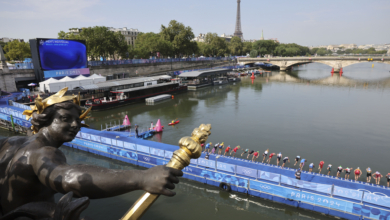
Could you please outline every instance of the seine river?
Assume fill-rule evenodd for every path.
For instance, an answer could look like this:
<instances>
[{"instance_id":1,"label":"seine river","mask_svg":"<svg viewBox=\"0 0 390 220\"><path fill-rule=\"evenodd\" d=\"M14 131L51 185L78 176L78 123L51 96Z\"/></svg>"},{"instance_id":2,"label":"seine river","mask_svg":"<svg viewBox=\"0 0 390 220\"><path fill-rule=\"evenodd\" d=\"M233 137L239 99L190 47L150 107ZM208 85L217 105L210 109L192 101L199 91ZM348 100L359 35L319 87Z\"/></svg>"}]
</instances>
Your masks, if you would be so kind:
<instances>
[{"instance_id":1,"label":"seine river","mask_svg":"<svg viewBox=\"0 0 390 220\"><path fill-rule=\"evenodd\" d=\"M335 168L340 165L344 167L360 168L364 171L360 181L365 180L365 169L370 166L373 171L380 171L383 176L390 172L390 168L387 163L390 145L390 65L380 64L363 63L345 67L342 78L336 74L331 78L331 68L321 64L302 65L285 74L280 74L276 70L269 78L258 77L252 82L249 76L239 83L205 88L199 90L176 94L174 99L154 105L140 103L106 111L94 112L87 122L92 128L99 129L106 124L122 121L127 114L132 124L138 124L143 129L160 119L165 128L163 134L154 136L151 140L176 145L181 137L190 135L193 129L203 123L212 123L212 133L208 141L213 143L222 142L231 146L240 145L242 149L248 148L262 152L269 148L271 153L281 153L292 161L286 166L293 167L293 159L298 155L308 160L308 164L312 162L317 166L321 160L326 161L322 173L326 173L325 169L328 164L334 165L331 175L335 175ZM189 219L193 220L204 219L326 219L331 218L320 214L294 208L243 194L221 192L218 188L183 179L176 189L177 195L173 198L160 197L143 219ZM120 196L107 199L93 200L84 214L95 219L119 219L143 192L133 192ZM141 168L69 148L63 147L63 151L66 155L70 164L80 163L93 164L115 169L141 169ZM167 126L170 121L179 118L181 123L173 127ZM2 130L0 136L13 135ZM382 178L381 184L386 184L386 179Z\"/></svg>"}]
</instances>

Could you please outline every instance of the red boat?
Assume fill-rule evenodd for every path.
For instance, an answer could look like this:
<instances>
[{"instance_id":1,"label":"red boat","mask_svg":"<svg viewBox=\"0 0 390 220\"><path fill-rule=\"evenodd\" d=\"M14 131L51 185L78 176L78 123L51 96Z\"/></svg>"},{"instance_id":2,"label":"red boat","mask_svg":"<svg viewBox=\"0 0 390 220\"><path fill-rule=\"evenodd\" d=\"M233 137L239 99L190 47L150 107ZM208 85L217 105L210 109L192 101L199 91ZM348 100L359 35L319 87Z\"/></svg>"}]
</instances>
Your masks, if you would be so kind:
<instances>
[{"instance_id":1,"label":"red boat","mask_svg":"<svg viewBox=\"0 0 390 220\"><path fill-rule=\"evenodd\" d=\"M177 124L181 121L179 120L176 121L172 123L167 124L171 126L172 125L173 125Z\"/></svg>"}]
</instances>

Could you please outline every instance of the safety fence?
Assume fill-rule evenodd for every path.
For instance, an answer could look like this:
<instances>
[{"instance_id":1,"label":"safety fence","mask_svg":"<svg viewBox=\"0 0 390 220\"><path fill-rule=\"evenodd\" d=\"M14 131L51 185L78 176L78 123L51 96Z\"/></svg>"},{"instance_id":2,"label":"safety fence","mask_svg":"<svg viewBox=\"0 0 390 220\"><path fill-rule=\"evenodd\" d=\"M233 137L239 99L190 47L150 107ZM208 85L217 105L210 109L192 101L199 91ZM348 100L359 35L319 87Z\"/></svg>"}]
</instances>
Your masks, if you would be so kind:
<instances>
[{"instance_id":1,"label":"safety fence","mask_svg":"<svg viewBox=\"0 0 390 220\"><path fill-rule=\"evenodd\" d=\"M14 66L10 66L7 68L12 69L34 69L34 66L32 62L25 62L23 63L15 63Z\"/></svg>"},{"instance_id":2,"label":"safety fence","mask_svg":"<svg viewBox=\"0 0 390 220\"><path fill-rule=\"evenodd\" d=\"M219 57L215 58L211 57L207 57L205 58L187 58L183 59L183 58L162 59L139 59L119 60L98 61L88 61L88 65L92 66L113 65L123 65L142 64L165 63L178 62L190 62L211 61L229 61L234 59L235 58L225 57Z\"/></svg>"},{"instance_id":3,"label":"safety fence","mask_svg":"<svg viewBox=\"0 0 390 220\"><path fill-rule=\"evenodd\" d=\"M216 67L209 68L195 69L189 70L175 71L173 72L175 76L176 75L180 75L182 73L196 71L206 70L219 69L232 69L243 68L247 68L250 66L248 65L238 65L234 66L230 66Z\"/></svg>"}]
</instances>

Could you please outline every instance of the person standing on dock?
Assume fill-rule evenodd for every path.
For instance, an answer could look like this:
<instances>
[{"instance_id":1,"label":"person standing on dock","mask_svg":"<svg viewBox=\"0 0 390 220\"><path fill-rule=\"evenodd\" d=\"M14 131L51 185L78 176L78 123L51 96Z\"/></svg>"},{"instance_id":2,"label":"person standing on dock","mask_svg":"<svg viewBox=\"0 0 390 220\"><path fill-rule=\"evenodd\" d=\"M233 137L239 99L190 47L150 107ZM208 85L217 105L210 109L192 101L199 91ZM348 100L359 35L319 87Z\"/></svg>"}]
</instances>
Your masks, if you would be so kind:
<instances>
[{"instance_id":1,"label":"person standing on dock","mask_svg":"<svg viewBox=\"0 0 390 220\"><path fill-rule=\"evenodd\" d=\"M135 130L137 139L139 137L138 130L138 125L135 125Z\"/></svg>"},{"instance_id":2,"label":"person standing on dock","mask_svg":"<svg viewBox=\"0 0 390 220\"><path fill-rule=\"evenodd\" d=\"M282 157L282 153L280 151L277 155L277 166L278 166L280 161Z\"/></svg>"},{"instance_id":3,"label":"person standing on dock","mask_svg":"<svg viewBox=\"0 0 390 220\"><path fill-rule=\"evenodd\" d=\"M268 163L269 165L271 161L271 160L274 155L277 155L275 153L271 153L269 156L268 161L267 159Z\"/></svg>"},{"instance_id":4,"label":"person standing on dock","mask_svg":"<svg viewBox=\"0 0 390 220\"><path fill-rule=\"evenodd\" d=\"M381 172L377 171L374 173L374 179L376 180L376 184L379 185L380 183L380 178L383 177L380 173Z\"/></svg>"},{"instance_id":5,"label":"person standing on dock","mask_svg":"<svg viewBox=\"0 0 390 220\"><path fill-rule=\"evenodd\" d=\"M297 157L296 155L295 162L294 166L296 166L296 165L298 162L300 158L299 154Z\"/></svg>"},{"instance_id":6,"label":"person standing on dock","mask_svg":"<svg viewBox=\"0 0 390 220\"><path fill-rule=\"evenodd\" d=\"M283 158L283 163L281 167L283 169L287 161L290 162L289 158L288 157L284 157L286 158Z\"/></svg>"},{"instance_id":7,"label":"person standing on dock","mask_svg":"<svg viewBox=\"0 0 390 220\"><path fill-rule=\"evenodd\" d=\"M269 150L268 148L263 154L263 158L262 163L264 163L264 161L268 154Z\"/></svg>"},{"instance_id":8,"label":"person standing on dock","mask_svg":"<svg viewBox=\"0 0 390 220\"><path fill-rule=\"evenodd\" d=\"M300 165L300 169L303 170L304 164L305 166L306 159L301 159Z\"/></svg>"},{"instance_id":9,"label":"person standing on dock","mask_svg":"<svg viewBox=\"0 0 390 220\"><path fill-rule=\"evenodd\" d=\"M331 172L332 164L329 164L327 168L328 172L328 176L329 176Z\"/></svg>"},{"instance_id":10,"label":"person standing on dock","mask_svg":"<svg viewBox=\"0 0 390 220\"><path fill-rule=\"evenodd\" d=\"M238 149L240 149L240 146L236 146L233 150L232 152L231 150L230 156L234 151L233 157L234 157Z\"/></svg>"},{"instance_id":11,"label":"person standing on dock","mask_svg":"<svg viewBox=\"0 0 390 220\"><path fill-rule=\"evenodd\" d=\"M219 148L219 143L218 143L216 144L215 144L213 148L211 153L215 154L217 150L218 146Z\"/></svg>"},{"instance_id":12,"label":"person standing on dock","mask_svg":"<svg viewBox=\"0 0 390 220\"><path fill-rule=\"evenodd\" d=\"M231 148L229 144L225 150L224 157L226 154L227 153L228 153L228 155Z\"/></svg>"},{"instance_id":13,"label":"person standing on dock","mask_svg":"<svg viewBox=\"0 0 390 220\"><path fill-rule=\"evenodd\" d=\"M247 158L248 159L250 155L252 155L254 152L254 150L249 150Z\"/></svg>"},{"instance_id":14,"label":"person standing on dock","mask_svg":"<svg viewBox=\"0 0 390 220\"><path fill-rule=\"evenodd\" d=\"M257 152L254 152L252 159L252 162L254 162L256 158L257 159L259 156L259 151L255 151Z\"/></svg>"},{"instance_id":15,"label":"person standing on dock","mask_svg":"<svg viewBox=\"0 0 390 220\"><path fill-rule=\"evenodd\" d=\"M320 161L318 169L319 169L319 173L321 173L324 163L324 161Z\"/></svg>"},{"instance_id":16,"label":"person standing on dock","mask_svg":"<svg viewBox=\"0 0 390 220\"><path fill-rule=\"evenodd\" d=\"M295 174L296 179L300 180L301 178L301 169L300 168L298 169L297 170Z\"/></svg>"},{"instance_id":17,"label":"person standing on dock","mask_svg":"<svg viewBox=\"0 0 390 220\"><path fill-rule=\"evenodd\" d=\"M218 154L221 155L222 151L222 150L224 147L224 142L222 142L219 146Z\"/></svg>"},{"instance_id":18,"label":"person standing on dock","mask_svg":"<svg viewBox=\"0 0 390 220\"><path fill-rule=\"evenodd\" d=\"M208 151L206 152L209 153L210 153L210 147L212 146L212 142L209 143L205 145L205 149L204 152Z\"/></svg>"},{"instance_id":19,"label":"person standing on dock","mask_svg":"<svg viewBox=\"0 0 390 220\"><path fill-rule=\"evenodd\" d=\"M312 171L315 166L314 163L310 163L309 166L309 172L313 172Z\"/></svg>"},{"instance_id":20,"label":"person standing on dock","mask_svg":"<svg viewBox=\"0 0 390 220\"><path fill-rule=\"evenodd\" d=\"M343 170L342 166L339 166L337 169L337 175L335 176L340 177L340 175Z\"/></svg>"},{"instance_id":21,"label":"person standing on dock","mask_svg":"<svg viewBox=\"0 0 390 220\"><path fill-rule=\"evenodd\" d=\"M354 173L355 181L359 180L357 179L360 178L362 172L361 171L359 167L356 169L355 169Z\"/></svg>"},{"instance_id":22,"label":"person standing on dock","mask_svg":"<svg viewBox=\"0 0 390 220\"><path fill-rule=\"evenodd\" d=\"M389 187L390 179L390 174L389 172L386 176L387 182L387 187Z\"/></svg>"},{"instance_id":23,"label":"person standing on dock","mask_svg":"<svg viewBox=\"0 0 390 220\"><path fill-rule=\"evenodd\" d=\"M243 153L240 155L242 156L246 153L250 152L249 151L249 149L245 149Z\"/></svg>"},{"instance_id":24,"label":"person standing on dock","mask_svg":"<svg viewBox=\"0 0 390 220\"><path fill-rule=\"evenodd\" d=\"M371 168L369 166L366 170L367 174L367 182L370 183L371 182L372 172Z\"/></svg>"},{"instance_id":25,"label":"person standing on dock","mask_svg":"<svg viewBox=\"0 0 390 220\"><path fill-rule=\"evenodd\" d=\"M354 169L352 168L347 167L345 170L346 174L345 175L345 179L349 180L351 169Z\"/></svg>"}]
</instances>

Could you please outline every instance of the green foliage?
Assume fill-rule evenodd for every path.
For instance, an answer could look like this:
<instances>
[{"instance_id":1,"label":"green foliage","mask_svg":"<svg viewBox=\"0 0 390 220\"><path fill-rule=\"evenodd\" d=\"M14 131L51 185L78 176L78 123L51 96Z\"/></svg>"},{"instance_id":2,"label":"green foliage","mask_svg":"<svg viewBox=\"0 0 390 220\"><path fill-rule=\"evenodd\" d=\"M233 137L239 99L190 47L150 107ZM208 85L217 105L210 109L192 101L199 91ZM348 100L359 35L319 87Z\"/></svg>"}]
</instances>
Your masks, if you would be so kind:
<instances>
[{"instance_id":1,"label":"green foliage","mask_svg":"<svg viewBox=\"0 0 390 220\"><path fill-rule=\"evenodd\" d=\"M252 42L244 42L243 45L243 54L245 55L249 53L250 53L250 52L252 49Z\"/></svg>"},{"instance_id":2,"label":"green foliage","mask_svg":"<svg viewBox=\"0 0 390 220\"><path fill-rule=\"evenodd\" d=\"M280 44L276 47L274 51L274 55L281 56L306 56L306 54L310 53L310 51L308 47L301 46L297 44L293 43L294 44Z\"/></svg>"},{"instance_id":3,"label":"green foliage","mask_svg":"<svg viewBox=\"0 0 390 220\"><path fill-rule=\"evenodd\" d=\"M387 52L386 50L378 51L377 52L374 48L364 49L360 49L354 48L356 49L347 49L342 53L349 54L386 54Z\"/></svg>"},{"instance_id":4,"label":"green foliage","mask_svg":"<svg viewBox=\"0 0 390 220\"><path fill-rule=\"evenodd\" d=\"M243 53L243 49L244 45L240 37L234 36L228 44L228 48L231 54L234 55L242 55Z\"/></svg>"},{"instance_id":5,"label":"green foliage","mask_svg":"<svg viewBox=\"0 0 390 220\"><path fill-rule=\"evenodd\" d=\"M125 37L119 32L114 32L110 31L107 27L99 26L83 28L80 34L76 35L72 33L66 33L62 31L58 33L58 38L63 39L86 40L87 50L87 54L92 60L96 60L100 57L106 58L110 57L114 59L125 58L129 48L125 41Z\"/></svg>"},{"instance_id":6,"label":"green foliage","mask_svg":"<svg viewBox=\"0 0 390 220\"><path fill-rule=\"evenodd\" d=\"M26 58L31 58L31 52L29 43L24 42L20 42L15 40L16 41L9 42L7 43L3 49L4 49L7 60L17 60L22 61Z\"/></svg>"},{"instance_id":7,"label":"green foliage","mask_svg":"<svg viewBox=\"0 0 390 220\"><path fill-rule=\"evenodd\" d=\"M268 54L272 55L273 54L276 47L280 45L280 44L275 42L272 40L260 40L253 43L252 47L254 50L258 50L261 56Z\"/></svg>"},{"instance_id":8,"label":"green foliage","mask_svg":"<svg viewBox=\"0 0 390 220\"><path fill-rule=\"evenodd\" d=\"M206 51L205 55L208 56L224 56L228 51L228 47L225 39L224 39L220 37L215 33L207 33L205 37Z\"/></svg>"},{"instance_id":9,"label":"green foliage","mask_svg":"<svg viewBox=\"0 0 390 220\"><path fill-rule=\"evenodd\" d=\"M251 50L250 53L250 57L252 58L256 58L258 54L258 51L256 50Z\"/></svg>"},{"instance_id":10,"label":"green foliage","mask_svg":"<svg viewBox=\"0 0 390 220\"><path fill-rule=\"evenodd\" d=\"M160 34L150 32L148 33L140 33L137 37L137 39L135 43L134 54L137 55L137 58L148 58L152 55L154 56L158 51L163 57L164 55L168 56L172 56L173 52L173 48L171 43L170 42L163 39L162 38Z\"/></svg>"},{"instance_id":11,"label":"green foliage","mask_svg":"<svg viewBox=\"0 0 390 220\"><path fill-rule=\"evenodd\" d=\"M196 42L191 41L195 36L193 32L192 33L192 28L188 26L187 27L183 24L175 20L171 20L167 28L163 25L161 25L161 28L160 35L162 39L163 40L167 41L166 45L170 45L170 51L171 55L192 55L193 53L197 53L198 49Z\"/></svg>"}]
</instances>

